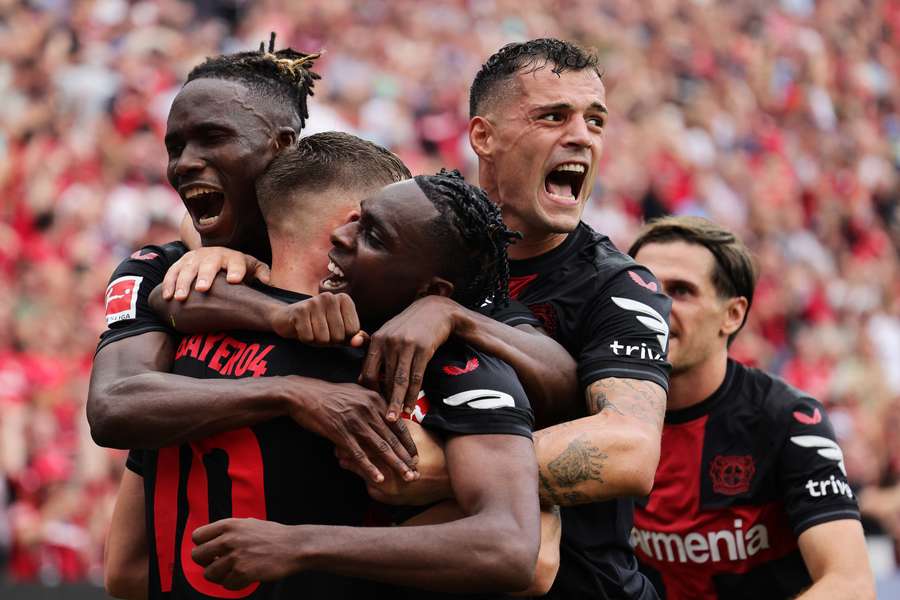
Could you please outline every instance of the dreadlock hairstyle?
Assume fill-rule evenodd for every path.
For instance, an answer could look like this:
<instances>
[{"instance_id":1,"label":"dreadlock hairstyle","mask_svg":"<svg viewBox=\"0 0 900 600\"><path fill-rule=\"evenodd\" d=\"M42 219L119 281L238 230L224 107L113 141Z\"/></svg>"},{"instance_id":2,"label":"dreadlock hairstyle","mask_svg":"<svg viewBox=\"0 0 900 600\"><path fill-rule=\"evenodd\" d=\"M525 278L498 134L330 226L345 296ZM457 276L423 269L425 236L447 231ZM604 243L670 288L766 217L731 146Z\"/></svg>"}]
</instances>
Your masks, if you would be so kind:
<instances>
[{"instance_id":1,"label":"dreadlock hairstyle","mask_svg":"<svg viewBox=\"0 0 900 600\"><path fill-rule=\"evenodd\" d=\"M507 44L489 58L482 66L471 85L469 102L470 108L470 118L483 113L496 97L509 88L507 84L518 72L531 73L549 65L553 66L551 72L557 75L567 70L578 71L589 68L594 70L598 77L602 77L599 67L599 58L595 50L582 48L573 43L553 38L539 38L520 43Z\"/></svg>"},{"instance_id":2,"label":"dreadlock hairstyle","mask_svg":"<svg viewBox=\"0 0 900 600\"><path fill-rule=\"evenodd\" d=\"M189 73L187 82L202 78L223 79L241 82L262 97L280 99L290 104L300 121L300 130L305 126L305 122L309 115L307 103L308 97L313 95L314 81L321 78L318 74L310 70L320 53L307 54L288 48L274 51L275 33L272 31L267 51L262 41L258 51L241 52L208 58Z\"/></svg>"},{"instance_id":3,"label":"dreadlock hairstyle","mask_svg":"<svg viewBox=\"0 0 900 600\"><path fill-rule=\"evenodd\" d=\"M443 264L454 274L456 287L452 298L467 308L477 308L486 300L490 300L496 305L508 304L508 286L509 272L507 248L512 241L522 237L520 233L510 231L502 221L500 210L487 196L483 190L467 183L457 170L449 171L442 169L437 175L429 176L422 175L414 177L416 183L438 211L439 216L432 225L430 233L437 241L443 253Z\"/></svg>"}]
</instances>

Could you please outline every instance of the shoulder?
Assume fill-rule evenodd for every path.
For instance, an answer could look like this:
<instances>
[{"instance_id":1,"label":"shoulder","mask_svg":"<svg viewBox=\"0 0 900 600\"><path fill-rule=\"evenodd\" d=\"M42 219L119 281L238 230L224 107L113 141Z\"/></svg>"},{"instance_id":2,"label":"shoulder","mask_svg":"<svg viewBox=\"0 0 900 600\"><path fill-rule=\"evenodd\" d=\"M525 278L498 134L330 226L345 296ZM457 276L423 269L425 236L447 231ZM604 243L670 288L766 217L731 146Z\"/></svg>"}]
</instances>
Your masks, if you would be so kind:
<instances>
[{"instance_id":1,"label":"shoulder","mask_svg":"<svg viewBox=\"0 0 900 600\"><path fill-rule=\"evenodd\" d=\"M120 262L113 274L112 279L125 275L141 275L147 273L164 272L187 252L186 246L179 241L175 241L161 245L148 245L142 247Z\"/></svg>"},{"instance_id":2,"label":"shoulder","mask_svg":"<svg viewBox=\"0 0 900 600\"><path fill-rule=\"evenodd\" d=\"M504 361L489 354L480 351L467 344L453 340L442 345L435 353L426 370L426 377L435 383L471 386L481 382L490 382L495 386L509 386L520 387L519 381L512 367Z\"/></svg>"},{"instance_id":3,"label":"shoulder","mask_svg":"<svg viewBox=\"0 0 900 600\"><path fill-rule=\"evenodd\" d=\"M822 409L821 403L810 395L794 387L778 376L756 368L741 365L744 375L744 388L752 394L753 403L773 421L784 421L794 418L794 412L798 410L811 409L810 412Z\"/></svg>"},{"instance_id":4,"label":"shoulder","mask_svg":"<svg viewBox=\"0 0 900 600\"><path fill-rule=\"evenodd\" d=\"M608 236L601 234L582 222L579 226L577 233L582 241L580 256L596 271L601 284L631 268L638 266L632 258L617 248Z\"/></svg>"}]
</instances>

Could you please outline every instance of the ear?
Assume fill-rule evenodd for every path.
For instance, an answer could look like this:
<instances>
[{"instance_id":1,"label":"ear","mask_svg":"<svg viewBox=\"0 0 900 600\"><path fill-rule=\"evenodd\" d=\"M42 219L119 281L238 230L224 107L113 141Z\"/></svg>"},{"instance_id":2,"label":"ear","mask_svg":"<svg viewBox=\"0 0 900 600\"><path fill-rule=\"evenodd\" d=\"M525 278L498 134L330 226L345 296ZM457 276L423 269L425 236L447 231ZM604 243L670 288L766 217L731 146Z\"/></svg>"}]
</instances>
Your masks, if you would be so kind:
<instances>
[{"instance_id":1,"label":"ear","mask_svg":"<svg viewBox=\"0 0 900 600\"><path fill-rule=\"evenodd\" d=\"M455 287L453 283L443 278L434 276L427 284L423 285L418 292L416 297L419 298L429 295L435 295L449 298L453 294Z\"/></svg>"},{"instance_id":2,"label":"ear","mask_svg":"<svg viewBox=\"0 0 900 600\"><path fill-rule=\"evenodd\" d=\"M495 139L492 125L487 119L481 116L474 116L469 123L469 134L470 144L479 159L489 159L492 155L493 144Z\"/></svg>"},{"instance_id":3,"label":"ear","mask_svg":"<svg viewBox=\"0 0 900 600\"><path fill-rule=\"evenodd\" d=\"M359 208L354 208L346 213L345 217L341 222L342 224L347 223L355 222L360 220L361 214Z\"/></svg>"},{"instance_id":4,"label":"ear","mask_svg":"<svg viewBox=\"0 0 900 600\"><path fill-rule=\"evenodd\" d=\"M720 332L726 337L739 330L744 321L748 308L748 301L744 296L728 299L725 309L725 317Z\"/></svg>"},{"instance_id":5,"label":"ear","mask_svg":"<svg viewBox=\"0 0 900 600\"><path fill-rule=\"evenodd\" d=\"M279 128L276 132L275 141L275 146L277 152L295 145L298 139L298 133L291 127L284 126Z\"/></svg>"}]
</instances>

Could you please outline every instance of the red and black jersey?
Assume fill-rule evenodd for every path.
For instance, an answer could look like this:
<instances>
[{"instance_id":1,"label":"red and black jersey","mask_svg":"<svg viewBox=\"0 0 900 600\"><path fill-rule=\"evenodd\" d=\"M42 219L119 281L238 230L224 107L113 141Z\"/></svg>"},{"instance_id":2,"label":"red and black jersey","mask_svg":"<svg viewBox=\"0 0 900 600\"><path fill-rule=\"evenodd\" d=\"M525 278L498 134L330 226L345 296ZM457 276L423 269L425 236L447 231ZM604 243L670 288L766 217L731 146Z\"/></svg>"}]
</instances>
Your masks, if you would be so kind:
<instances>
[{"instance_id":1,"label":"red and black jersey","mask_svg":"<svg viewBox=\"0 0 900 600\"><path fill-rule=\"evenodd\" d=\"M651 273L615 248L610 240L581 222L561 245L547 253L531 259L510 261L510 296L531 310L533 317L518 317L507 324L529 323L541 327L577 359L580 384L584 389L599 379L612 377L652 381L667 390L669 365L666 361L670 300L660 292L659 284ZM632 527L633 499L617 500L563 508L560 569L549 598L656 598L652 586L639 572L628 537Z\"/></svg>"},{"instance_id":2,"label":"red and black jersey","mask_svg":"<svg viewBox=\"0 0 900 600\"><path fill-rule=\"evenodd\" d=\"M642 567L665 599L728 598L791 598L812 583L797 546L797 536L812 526L839 519L859 519L858 507L846 477L842 454L824 409L818 402L771 375L729 360L725 380L714 394L696 406L667 413L662 439L661 459L651 495L637 506L632 541Z\"/></svg>"},{"instance_id":3,"label":"red and black jersey","mask_svg":"<svg viewBox=\"0 0 900 600\"><path fill-rule=\"evenodd\" d=\"M151 558L150 597L195 600L217 598L279 599L296 598L373 598L381 587L369 582L324 573L303 572L274 584L254 584L236 593L203 579L203 569L191 560L191 532L199 526L227 517L251 517L289 524L363 525L370 503L361 479L338 467L331 443L297 426L291 419L285 417L230 431L175 448L131 453L128 466L144 476ZM426 371L421 397L411 418L446 435L497 433L530 436L533 419L528 402L512 368L502 362L457 343L441 346ZM183 336L178 343L172 372L198 378L235 378L300 374L336 382L356 382L363 354L353 349L311 347L267 333L237 331ZM302 300L308 297L261 285L261 290L288 303Z\"/></svg>"},{"instance_id":4,"label":"red and black jersey","mask_svg":"<svg viewBox=\"0 0 900 600\"><path fill-rule=\"evenodd\" d=\"M151 291L162 282L168 268L188 251L182 242L172 242L159 246L146 246L135 252L127 259L120 263L111 277L105 294L106 316L108 329L101 334L97 352L108 344L118 340L153 331L160 331L173 335L177 334L170 326L162 321L151 308L148 301Z\"/></svg>"}]
</instances>

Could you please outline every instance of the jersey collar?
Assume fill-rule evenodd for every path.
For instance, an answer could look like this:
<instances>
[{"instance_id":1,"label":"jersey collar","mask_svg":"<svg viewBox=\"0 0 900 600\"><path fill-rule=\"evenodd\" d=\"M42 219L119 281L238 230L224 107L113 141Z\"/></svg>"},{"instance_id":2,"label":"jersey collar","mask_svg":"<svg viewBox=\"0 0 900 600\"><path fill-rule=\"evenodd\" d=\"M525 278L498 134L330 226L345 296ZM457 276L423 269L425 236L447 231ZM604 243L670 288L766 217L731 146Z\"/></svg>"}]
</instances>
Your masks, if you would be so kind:
<instances>
[{"instance_id":1,"label":"jersey collar","mask_svg":"<svg viewBox=\"0 0 900 600\"><path fill-rule=\"evenodd\" d=\"M581 248L584 240L589 234L586 223L580 222L575 230L570 233L560 245L540 255L526 259L509 261L510 277L519 277L543 272L548 268L555 268Z\"/></svg>"},{"instance_id":2,"label":"jersey collar","mask_svg":"<svg viewBox=\"0 0 900 600\"><path fill-rule=\"evenodd\" d=\"M292 303L302 301L311 298L309 295L271 286L258 281L255 281L249 286L269 296L288 303Z\"/></svg>"},{"instance_id":3,"label":"jersey collar","mask_svg":"<svg viewBox=\"0 0 900 600\"><path fill-rule=\"evenodd\" d=\"M666 424L682 424L709 414L719 401L728 395L734 386L737 378L737 364L733 359L729 358L727 364L725 378L717 389L709 397L697 404L683 409L667 411L665 418Z\"/></svg>"}]
</instances>

